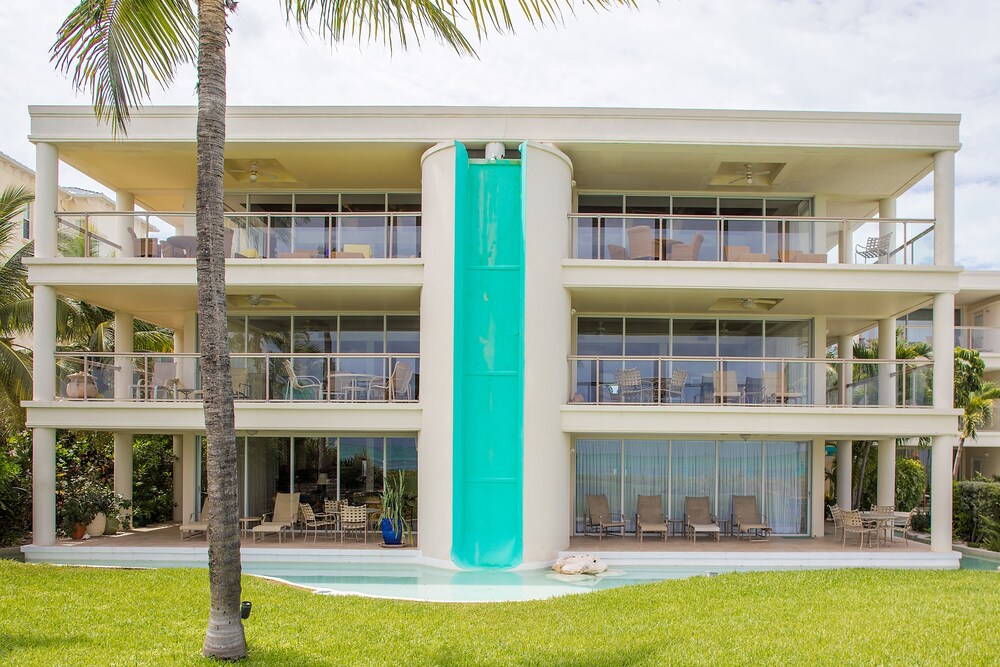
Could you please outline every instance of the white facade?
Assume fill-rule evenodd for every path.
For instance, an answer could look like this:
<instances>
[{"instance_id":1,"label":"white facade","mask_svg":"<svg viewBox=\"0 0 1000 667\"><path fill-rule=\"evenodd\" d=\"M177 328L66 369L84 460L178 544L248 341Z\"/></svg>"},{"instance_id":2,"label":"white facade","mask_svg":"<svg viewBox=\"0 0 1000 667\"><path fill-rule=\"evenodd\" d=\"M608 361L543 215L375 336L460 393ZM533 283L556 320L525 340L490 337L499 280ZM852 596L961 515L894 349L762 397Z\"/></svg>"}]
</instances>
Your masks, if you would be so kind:
<instances>
[{"instance_id":1,"label":"white facade","mask_svg":"<svg viewBox=\"0 0 1000 667\"><path fill-rule=\"evenodd\" d=\"M485 567L549 562L583 526L583 497L604 488L620 513L634 506L634 493L662 493L669 516L678 517L684 495L709 495L721 517L742 478L756 476L749 491L776 504L785 486L798 488L785 533L822 536L824 443L868 439L891 444L899 437L932 436L935 463L950 459L958 421L950 403L955 296L964 285L954 261L954 163L960 118L950 115L584 109L230 108L225 186L233 244L226 270L231 312L246 330L230 340L249 375L264 374L235 409L239 436L291 438L287 477L278 464L267 492L299 486L320 497L335 471L338 493L355 483L351 447L368 447L360 457L391 469L395 455L415 444L420 548L431 561L469 562L463 530L478 531L482 517L503 517L511 557L501 562L473 553ZM194 109L153 107L134 114L127 139L114 141L86 107L33 107L31 138L38 150L37 257L29 263L36 294L36 383L27 418L35 433L36 472L50 469L55 428L175 433L183 464L178 489L181 517L197 508L197 436L205 428L197 393L195 260L175 253L194 233ZM176 329L179 353L169 360L129 357L126 343L93 394L71 398L53 360L51 313L56 292ZM65 161L116 192L121 214L110 251L80 258L56 256L57 161ZM519 340L517 392L493 397L520 425L518 441L465 443L455 427L480 398L454 392L470 348L489 366L511 335ZM876 324L892 340L898 318L924 306L933 308L933 361L899 365L889 356L864 378L849 360L826 360L827 347ZM481 301L457 298L457 270L464 251L481 252L482 269L504 265L524 276L520 317L506 309L503 289L484 282ZM951 552L949 468L935 464L932 483L933 551ZM176 225L174 244L161 239L149 253L126 235L131 208L141 207ZM520 496L517 518L506 521L515 503L490 503L473 474L456 477L457 466L474 457ZM933 171L934 219L897 220L894 199ZM55 542L52 478L35 474L35 544ZM469 200L489 210L480 226L455 234ZM274 377L285 361L318 384L297 394L288 376ZM175 372L162 394L141 389L161 362ZM521 240L490 232L516 209ZM457 322L482 323L498 328L456 341ZM373 389L407 367L417 373L391 392ZM490 162L482 151L489 141L504 144L507 158ZM245 463L245 506L251 511L253 463ZM410 346L408 318L418 318L418 352ZM504 416L480 406L482 420L504 426ZM606 468L603 458L617 446L621 463ZM634 367L640 379L634 396L625 378ZM509 167L521 174L500 184L495 175ZM701 478L694 471L698 461L714 461ZM893 498L888 477L878 497ZM480 245L457 247L467 233ZM499 210L516 188L515 207Z\"/></svg>"}]
</instances>

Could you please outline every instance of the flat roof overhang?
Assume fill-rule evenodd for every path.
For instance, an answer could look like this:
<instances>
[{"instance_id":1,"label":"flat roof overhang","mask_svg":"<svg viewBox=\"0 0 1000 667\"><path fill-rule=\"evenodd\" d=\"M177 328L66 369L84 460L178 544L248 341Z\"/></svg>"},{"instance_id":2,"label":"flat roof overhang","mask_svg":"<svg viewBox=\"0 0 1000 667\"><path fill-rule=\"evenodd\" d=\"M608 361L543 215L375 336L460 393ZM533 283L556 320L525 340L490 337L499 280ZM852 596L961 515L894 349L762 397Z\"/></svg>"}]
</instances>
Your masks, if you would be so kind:
<instances>
[{"instance_id":1,"label":"flat roof overhang","mask_svg":"<svg viewBox=\"0 0 1000 667\"><path fill-rule=\"evenodd\" d=\"M943 409L844 408L801 406L751 407L707 405L646 406L586 405L564 405L561 410L562 431L578 436L597 436L677 438L734 439L747 435L749 439L863 439L935 436L955 436L957 444L959 410Z\"/></svg>"},{"instance_id":2,"label":"flat roof overhang","mask_svg":"<svg viewBox=\"0 0 1000 667\"><path fill-rule=\"evenodd\" d=\"M417 403L269 403L235 402L235 424L238 433L249 431L269 435L314 433L318 434L371 433L414 433L421 429L423 408ZM106 401L27 401L22 404L27 408L27 426L32 427L148 433L205 433L204 405L199 401L189 401L146 403Z\"/></svg>"},{"instance_id":3,"label":"flat roof overhang","mask_svg":"<svg viewBox=\"0 0 1000 667\"><path fill-rule=\"evenodd\" d=\"M959 115L939 114L641 109L456 107L229 107L228 112L226 158L276 160L292 179L279 183L242 184L227 174L226 190L287 191L420 188L420 154L440 142L458 140L474 145L503 140L511 149L526 140L553 144L572 160L578 190L591 191L716 192L720 194L788 196L821 193L828 198L827 216L864 217L874 212L877 200L900 195L930 172L936 151L959 149ZM56 144L62 160L108 187L134 193L141 204L151 210L183 210L186 192L195 189L195 107L148 107L134 111L126 138L113 140L109 127L98 123L88 106L32 106L30 141ZM710 182L723 162L779 163L784 165L770 187L714 186Z\"/></svg>"}]
</instances>

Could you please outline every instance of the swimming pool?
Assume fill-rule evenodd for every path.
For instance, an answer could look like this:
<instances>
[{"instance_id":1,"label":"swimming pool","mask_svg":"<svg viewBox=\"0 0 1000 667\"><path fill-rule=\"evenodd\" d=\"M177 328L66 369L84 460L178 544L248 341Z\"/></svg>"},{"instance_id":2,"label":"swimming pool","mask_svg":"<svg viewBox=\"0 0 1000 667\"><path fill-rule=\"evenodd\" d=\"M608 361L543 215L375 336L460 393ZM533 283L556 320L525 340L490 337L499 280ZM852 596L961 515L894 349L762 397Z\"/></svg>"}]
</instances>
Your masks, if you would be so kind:
<instances>
[{"instance_id":1,"label":"swimming pool","mask_svg":"<svg viewBox=\"0 0 1000 667\"><path fill-rule=\"evenodd\" d=\"M984 557L963 552L962 558L960 562L960 569L996 571L1000 568L1000 553L996 558Z\"/></svg>"}]
</instances>

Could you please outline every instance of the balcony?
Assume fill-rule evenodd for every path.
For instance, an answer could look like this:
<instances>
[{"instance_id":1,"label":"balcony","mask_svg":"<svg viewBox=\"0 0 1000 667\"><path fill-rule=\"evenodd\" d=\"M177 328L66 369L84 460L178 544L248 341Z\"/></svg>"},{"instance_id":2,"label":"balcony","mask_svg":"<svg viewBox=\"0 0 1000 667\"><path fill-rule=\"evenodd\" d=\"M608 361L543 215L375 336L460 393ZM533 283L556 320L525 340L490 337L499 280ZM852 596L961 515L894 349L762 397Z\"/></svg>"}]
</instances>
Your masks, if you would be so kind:
<instances>
[{"instance_id":1,"label":"balcony","mask_svg":"<svg viewBox=\"0 0 1000 667\"><path fill-rule=\"evenodd\" d=\"M234 354L231 358L234 397L237 402L286 403L414 403L419 399L419 356L411 354L362 355L358 354ZM127 354L62 352L56 354L58 400L93 402L168 403L201 401L203 397L200 370L200 355L144 353Z\"/></svg>"},{"instance_id":2,"label":"balcony","mask_svg":"<svg viewBox=\"0 0 1000 667\"><path fill-rule=\"evenodd\" d=\"M757 358L573 356L569 358L571 383L570 404L669 406L674 405L697 405L786 407L790 406L932 408L932 362L928 360L860 360Z\"/></svg>"},{"instance_id":3,"label":"balcony","mask_svg":"<svg viewBox=\"0 0 1000 667\"><path fill-rule=\"evenodd\" d=\"M226 258L249 259L376 259L419 258L421 253L421 214L416 212L379 212L375 213L324 213L226 214ZM121 245L110 239L118 217L133 218L130 229L148 230L166 224L180 229L193 227L194 212L84 212L57 214L61 232L60 255L66 257L104 258L126 256L150 258L193 258L196 251L197 236L181 234L157 238L145 233L131 238L132 248L123 250Z\"/></svg>"},{"instance_id":4,"label":"balcony","mask_svg":"<svg viewBox=\"0 0 1000 667\"><path fill-rule=\"evenodd\" d=\"M773 262L803 264L845 264L934 265L934 220L897 220L793 217L660 216L637 215L570 215L570 258L590 260L632 260L690 262Z\"/></svg>"}]
</instances>

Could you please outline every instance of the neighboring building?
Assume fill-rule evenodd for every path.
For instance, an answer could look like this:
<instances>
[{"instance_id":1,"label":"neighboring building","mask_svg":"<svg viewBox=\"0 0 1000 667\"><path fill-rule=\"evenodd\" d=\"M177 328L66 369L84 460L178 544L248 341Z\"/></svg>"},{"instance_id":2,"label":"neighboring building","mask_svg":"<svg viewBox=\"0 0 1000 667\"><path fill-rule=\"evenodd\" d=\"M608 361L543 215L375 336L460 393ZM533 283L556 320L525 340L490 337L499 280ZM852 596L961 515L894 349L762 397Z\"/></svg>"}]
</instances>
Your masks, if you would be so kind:
<instances>
[{"instance_id":1,"label":"neighboring building","mask_svg":"<svg viewBox=\"0 0 1000 667\"><path fill-rule=\"evenodd\" d=\"M879 504L893 504L896 438L931 436L933 532L929 566L952 566L950 464L957 423L952 396L955 297L965 280L954 260L954 165L960 119L956 115L599 109L231 107L226 148L227 282L239 446L239 494L245 517L270 510L274 492L295 490L314 505L327 498L362 500L378 492L388 471L406 470L415 481L420 549L428 560L470 567L506 567L550 561L586 528L587 495L604 494L631 525L638 494L663 494L665 513L680 520L686 496L708 496L717 514L728 518L733 495L755 495L779 535L823 536L824 444L837 440L840 461L850 460L852 439L879 441ZM77 355L56 366L49 319L37 320L35 398L28 406L38 462L50 460L56 427L114 431L118 490L130 494L132 432L174 433L180 517L196 513L201 498L203 414L198 387L193 213L195 197L195 109L151 107L134 113L128 136L114 140L85 107L32 107L31 138L37 147L39 212L56 209L56 166L59 159L115 190L120 211L111 240L122 250L85 257L57 257L54 216L35 213L37 257L29 263L38 313L50 312L57 292L115 311L120 357ZM934 360L894 360L897 319L926 306L932 310ZM129 355L127 328L135 316L175 330L177 355ZM39 466L35 478L35 545L55 542L52 473ZM894 201L932 171L935 179L933 219L897 220ZM863 363L825 357L829 345L849 351L852 337L875 325L885 359ZM159 213L179 230L171 239L129 238L134 207ZM838 499L849 506L850 475L839 476Z\"/></svg>"}]
</instances>

